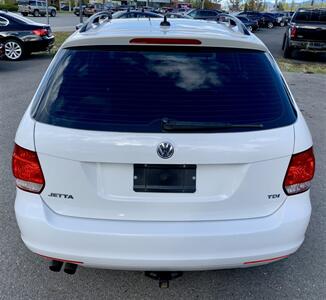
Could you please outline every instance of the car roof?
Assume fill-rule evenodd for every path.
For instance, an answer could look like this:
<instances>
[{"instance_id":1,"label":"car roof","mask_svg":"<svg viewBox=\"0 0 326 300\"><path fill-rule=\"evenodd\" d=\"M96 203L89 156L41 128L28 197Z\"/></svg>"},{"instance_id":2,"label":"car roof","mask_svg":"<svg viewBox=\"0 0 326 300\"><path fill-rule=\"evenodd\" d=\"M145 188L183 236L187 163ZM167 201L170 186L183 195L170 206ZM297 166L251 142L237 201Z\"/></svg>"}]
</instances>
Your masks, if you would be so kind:
<instances>
[{"instance_id":1,"label":"car roof","mask_svg":"<svg viewBox=\"0 0 326 300\"><path fill-rule=\"evenodd\" d=\"M186 19L168 19L170 26L161 26L162 19L141 19L133 18L131 19L117 19L107 22L83 32L76 31L71 37L70 36L62 46L62 48L85 46L110 45L129 45L130 40L134 38L174 38L196 39L201 41L201 46L252 49L263 51L268 51L266 47L255 35L249 34L248 35L238 31L232 30L229 26L213 21Z\"/></svg>"}]
</instances>

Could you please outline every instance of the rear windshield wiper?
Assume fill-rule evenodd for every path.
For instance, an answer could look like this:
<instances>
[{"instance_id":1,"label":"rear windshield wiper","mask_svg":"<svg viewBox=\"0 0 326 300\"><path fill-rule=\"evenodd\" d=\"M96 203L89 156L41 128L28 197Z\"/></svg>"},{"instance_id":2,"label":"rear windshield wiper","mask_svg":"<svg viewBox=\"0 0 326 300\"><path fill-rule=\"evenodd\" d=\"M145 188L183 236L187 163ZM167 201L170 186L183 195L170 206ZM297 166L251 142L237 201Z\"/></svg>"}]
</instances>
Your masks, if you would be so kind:
<instances>
[{"instance_id":1,"label":"rear windshield wiper","mask_svg":"<svg viewBox=\"0 0 326 300\"><path fill-rule=\"evenodd\" d=\"M208 131L212 132L221 130L226 129L248 129L263 128L263 124L234 124L230 123L210 122L199 122L183 121L179 121L166 119L162 119L161 123L161 127L163 132L185 132L189 131L193 132Z\"/></svg>"}]
</instances>

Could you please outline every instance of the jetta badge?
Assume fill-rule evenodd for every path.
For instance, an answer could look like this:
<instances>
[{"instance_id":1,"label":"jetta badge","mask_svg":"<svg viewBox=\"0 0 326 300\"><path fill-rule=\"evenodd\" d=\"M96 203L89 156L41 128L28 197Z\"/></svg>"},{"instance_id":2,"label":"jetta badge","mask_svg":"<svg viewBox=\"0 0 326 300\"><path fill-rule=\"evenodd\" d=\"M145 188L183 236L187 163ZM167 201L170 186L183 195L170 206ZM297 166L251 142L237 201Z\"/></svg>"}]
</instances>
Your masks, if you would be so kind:
<instances>
[{"instance_id":1,"label":"jetta badge","mask_svg":"<svg viewBox=\"0 0 326 300\"><path fill-rule=\"evenodd\" d=\"M166 159L171 158L174 153L174 148L172 144L168 142L163 142L159 144L157 148L157 153L161 158Z\"/></svg>"}]
</instances>

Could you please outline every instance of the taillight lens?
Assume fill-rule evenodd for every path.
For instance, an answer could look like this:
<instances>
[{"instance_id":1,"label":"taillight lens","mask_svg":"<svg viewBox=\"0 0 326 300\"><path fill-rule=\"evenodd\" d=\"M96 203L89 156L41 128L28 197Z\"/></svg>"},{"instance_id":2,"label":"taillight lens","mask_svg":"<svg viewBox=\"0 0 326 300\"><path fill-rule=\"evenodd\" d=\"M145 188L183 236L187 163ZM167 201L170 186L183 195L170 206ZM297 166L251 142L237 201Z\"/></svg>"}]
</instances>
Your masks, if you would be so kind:
<instances>
[{"instance_id":1,"label":"taillight lens","mask_svg":"<svg viewBox=\"0 0 326 300\"><path fill-rule=\"evenodd\" d=\"M37 29L32 31L33 33L34 34L38 36L46 36L48 34L48 30L46 29Z\"/></svg>"},{"instance_id":2,"label":"taillight lens","mask_svg":"<svg viewBox=\"0 0 326 300\"><path fill-rule=\"evenodd\" d=\"M17 187L23 190L34 193L41 193L45 185L45 182L43 174L38 158L37 153L26 149L19 146L15 144L12 160L12 166L13 174L16 179L16 183Z\"/></svg>"},{"instance_id":3,"label":"taillight lens","mask_svg":"<svg viewBox=\"0 0 326 300\"><path fill-rule=\"evenodd\" d=\"M297 32L297 27L293 25L290 27L290 34L291 38L296 38Z\"/></svg>"},{"instance_id":4,"label":"taillight lens","mask_svg":"<svg viewBox=\"0 0 326 300\"><path fill-rule=\"evenodd\" d=\"M288 195L292 195L296 194L301 193L308 190L311 185L311 181L313 178L315 170L315 159L312 147L307 150L303 152L296 154L292 155L283 184L285 193Z\"/></svg>"}]
</instances>

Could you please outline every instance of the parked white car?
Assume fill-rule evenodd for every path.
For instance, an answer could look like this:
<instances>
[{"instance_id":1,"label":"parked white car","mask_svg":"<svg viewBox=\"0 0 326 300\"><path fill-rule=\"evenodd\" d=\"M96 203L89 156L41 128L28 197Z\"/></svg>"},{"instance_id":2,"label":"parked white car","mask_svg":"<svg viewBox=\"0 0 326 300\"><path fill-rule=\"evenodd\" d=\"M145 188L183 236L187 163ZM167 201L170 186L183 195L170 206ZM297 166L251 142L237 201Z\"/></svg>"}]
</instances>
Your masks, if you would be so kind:
<instances>
[{"instance_id":1,"label":"parked white car","mask_svg":"<svg viewBox=\"0 0 326 300\"><path fill-rule=\"evenodd\" d=\"M311 212L309 189L314 173L314 160L311 135L304 119L277 65L264 44L240 25L183 19L164 20L128 19L91 24L72 35L63 45L53 60L21 122L16 135L13 159L13 170L17 186L15 212L23 241L30 250L53 261L52 270L59 271L64 262L66 272L74 273L77 264L82 266L115 269L158 271L202 270L254 266L280 260L294 253L303 243Z\"/></svg>"}]
</instances>

